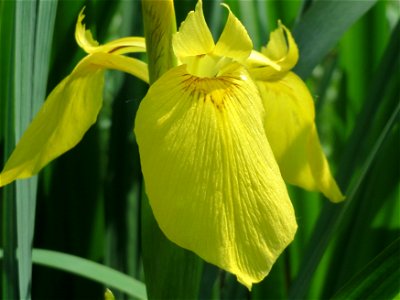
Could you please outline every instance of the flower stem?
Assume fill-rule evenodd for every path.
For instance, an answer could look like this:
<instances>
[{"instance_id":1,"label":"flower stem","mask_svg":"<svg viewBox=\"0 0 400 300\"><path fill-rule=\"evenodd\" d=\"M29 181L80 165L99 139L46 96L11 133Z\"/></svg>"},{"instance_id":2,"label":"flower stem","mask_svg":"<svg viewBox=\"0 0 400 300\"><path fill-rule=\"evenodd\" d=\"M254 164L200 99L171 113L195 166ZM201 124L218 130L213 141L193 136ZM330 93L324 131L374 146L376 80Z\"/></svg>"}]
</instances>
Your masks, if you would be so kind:
<instances>
[{"instance_id":1,"label":"flower stem","mask_svg":"<svg viewBox=\"0 0 400 300\"><path fill-rule=\"evenodd\" d=\"M147 51L149 68L150 84L157 80L161 75L171 68L177 65L177 61L172 46L172 36L176 31L176 24L174 7L172 0L160 0L156 1L152 0L143 0L142 5L143 17Z\"/></svg>"}]
</instances>

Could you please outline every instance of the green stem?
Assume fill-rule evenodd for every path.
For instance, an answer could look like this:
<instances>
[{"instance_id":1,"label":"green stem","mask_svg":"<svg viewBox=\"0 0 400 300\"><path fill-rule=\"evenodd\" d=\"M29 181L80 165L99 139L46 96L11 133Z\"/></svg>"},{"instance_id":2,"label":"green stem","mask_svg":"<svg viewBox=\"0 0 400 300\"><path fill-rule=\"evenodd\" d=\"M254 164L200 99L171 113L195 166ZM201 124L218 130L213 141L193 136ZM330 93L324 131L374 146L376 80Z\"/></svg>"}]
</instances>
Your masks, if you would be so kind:
<instances>
[{"instance_id":1,"label":"green stem","mask_svg":"<svg viewBox=\"0 0 400 300\"><path fill-rule=\"evenodd\" d=\"M172 48L172 37L176 30L175 12L172 0L163 0L159 1L149 0L142 0L143 19L148 59L149 72L150 80L150 84L157 80L161 75L171 68L177 65L177 61Z\"/></svg>"}]
</instances>

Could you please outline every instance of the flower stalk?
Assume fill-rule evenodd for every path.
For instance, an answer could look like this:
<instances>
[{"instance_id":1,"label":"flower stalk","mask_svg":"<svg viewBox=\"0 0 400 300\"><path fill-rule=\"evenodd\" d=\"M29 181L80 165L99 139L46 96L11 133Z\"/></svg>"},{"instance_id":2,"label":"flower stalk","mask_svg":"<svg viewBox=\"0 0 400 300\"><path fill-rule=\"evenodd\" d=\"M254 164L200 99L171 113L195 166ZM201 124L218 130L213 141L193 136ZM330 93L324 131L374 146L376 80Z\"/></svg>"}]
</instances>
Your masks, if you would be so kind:
<instances>
[{"instance_id":1,"label":"flower stalk","mask_svg":"<svg viewBox=\"0 0 400 300\"><path fill-rule=\"evenodd\" d=\"M142 3L143 18L147 52L148 58L148 65L150 80L150 84L157 80L161 75L171 68L177 65L177 61L172 46L172 37L176 30L176 21L174 8L172 0L163 0L159 1L149 0L143 0Z\"/></svg>"}]
</instances>

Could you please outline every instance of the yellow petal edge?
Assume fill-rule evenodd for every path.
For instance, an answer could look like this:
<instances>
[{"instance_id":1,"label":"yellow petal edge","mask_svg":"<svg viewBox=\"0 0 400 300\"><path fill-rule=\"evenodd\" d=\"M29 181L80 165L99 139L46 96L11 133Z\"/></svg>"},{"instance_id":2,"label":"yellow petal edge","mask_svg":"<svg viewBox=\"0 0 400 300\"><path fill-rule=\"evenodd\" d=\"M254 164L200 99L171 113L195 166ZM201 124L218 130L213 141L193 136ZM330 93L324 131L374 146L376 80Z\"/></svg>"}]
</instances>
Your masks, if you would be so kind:
<instances>
[{"instance_id":1,"label":"yellow petal edge","mask_svg":"<svg viewBox=\"0 0 400 300\"><path fill-rule=\"evenodd\" d=\"M207 261L236 275L238 280L250 289L253 283L259 282L267 275L278 256L293 239L297 226L293 208L283 181L264 132L263 125L264 110L256 87L245 70L240 68L217 78L200 78L187 74L184 65L169 71L153 84L140 105L135 122L135 130L148 197L156 219L161 229L168 238L179 246L191 250Z\"/></svg>"}]
</instances>

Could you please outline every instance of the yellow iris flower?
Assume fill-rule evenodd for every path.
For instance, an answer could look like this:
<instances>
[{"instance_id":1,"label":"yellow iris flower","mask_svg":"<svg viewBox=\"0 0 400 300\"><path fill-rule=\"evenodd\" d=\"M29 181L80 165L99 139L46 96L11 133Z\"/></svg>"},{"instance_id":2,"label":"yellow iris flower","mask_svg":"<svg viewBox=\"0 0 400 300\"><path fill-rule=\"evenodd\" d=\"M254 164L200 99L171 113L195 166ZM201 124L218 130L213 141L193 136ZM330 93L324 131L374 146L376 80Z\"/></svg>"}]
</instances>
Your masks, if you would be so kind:
<instances>
[{"instance_id":1,"label":"yellow iris flower","mask_svg":"<svg viewBox=\"0 0 400 300\"><path fill-rule=\"evenodd\" d=\"M173 39L173 47L180 65L168 71L153 84L140 105L135 122L135 129L149 201L159 226L169 239L180 246L193 251L205 260L235 274L240 282L251 289L252 284L260 281L267 275L278 256L294 238L297 227L294 211L283 180L311 190L319 190L334 202L344 199L329 171L328 164L321 148L314 122L314 107L309 91L300 78L290 71L298 59L297 48L289 31L282 25L272 33L270 43L260 52L254 52L251 40L243 26L230 10L226 25L216 44L204 19L201 0L194 11L190 12ZM0 187L15 180L32 176L52 160L76 145L96 119L102 103L103 75L105 69L121 70L148 82L147 64L123 54L145 51L144 39L139 37L122 38L103 45L97 43L82 23L84 16L82 11L78 19L75 36L78 43L88 54L62 82L51 92L42 108L19 142L0 175Z\"/></svg>"}]
</instances>

